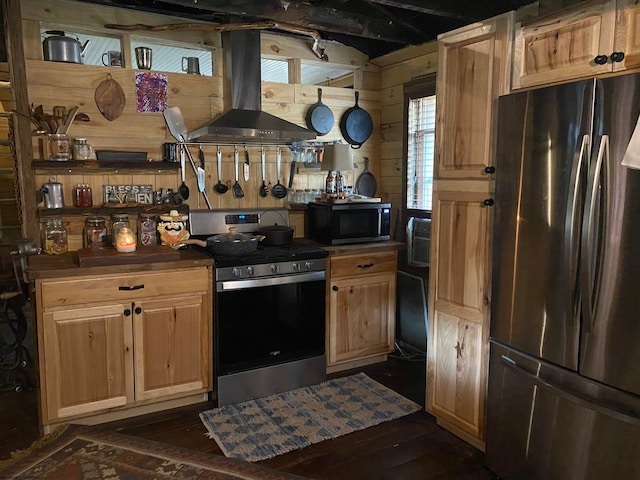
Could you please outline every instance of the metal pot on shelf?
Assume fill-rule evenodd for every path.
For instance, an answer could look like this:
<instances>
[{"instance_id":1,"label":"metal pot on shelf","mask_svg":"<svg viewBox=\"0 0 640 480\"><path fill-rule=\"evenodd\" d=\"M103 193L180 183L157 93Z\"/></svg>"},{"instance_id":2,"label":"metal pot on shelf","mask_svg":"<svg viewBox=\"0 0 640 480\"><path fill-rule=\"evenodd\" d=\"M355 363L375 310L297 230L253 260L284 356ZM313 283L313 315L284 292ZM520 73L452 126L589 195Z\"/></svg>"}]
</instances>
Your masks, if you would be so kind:
<instances>
[{"instance_id":1,"label":"metal pot on shelf","mask_svg":"<svg viewBox=\"0 0 640 480\"><path fill-rule=\"evenodd\" d=\"M64 197L61 183L55 181L52 177L49 182L42 185L42 187L36 192L36 199L38 203L44 201L45 208L64 208Z\"/></svg>"},{"instance_id":2,"label":"metal pot on shelf","mask_svg":"<svg viewBox=\"0 0 640 480\"><path fill-rule=\"evenodd\" d=\"M43 39L43 52L45 60L50 61L73 63L82 64L85 51L91 40L87 40L83 45L77 38L66 36L64 31L52 30L44 32L48 35L52 35Z\"/></svg>"}]
</instances>

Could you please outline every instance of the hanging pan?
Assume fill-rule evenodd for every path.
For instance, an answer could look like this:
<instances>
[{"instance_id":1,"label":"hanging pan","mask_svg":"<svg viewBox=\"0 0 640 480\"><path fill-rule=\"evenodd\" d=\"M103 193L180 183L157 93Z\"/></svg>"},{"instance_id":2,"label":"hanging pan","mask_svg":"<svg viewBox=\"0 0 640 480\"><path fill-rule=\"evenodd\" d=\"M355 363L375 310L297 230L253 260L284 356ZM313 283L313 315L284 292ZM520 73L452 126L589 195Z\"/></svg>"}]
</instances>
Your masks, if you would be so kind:
<instances>
[{"instance_id":1,"label":"hanging pan","mask_svg":"<svg viewBox=\"0 0 640 480\"><path fill-rule=\"evenodd\" d=\"M308 128L316 132L320 136L326 135L333 128L334 120L334 116L332 110L326 105L322 103L322 89L318 87L318 102L310 106L306 113L305 119Z\"/></svg>"},{"instance_id":2,"label":"hanging pan","mask_svg":"<svg viewBox=\"0 0 640 480\"><path fill-rule=\"evenodd\" d=\"M341 118L340 126L341 132L345 140L350 144L352 148L356 149L360 148L365 141L370 137L373 129L373 122L370 113L358 106L359 92L355 91L355 105L344 112Z\"/></svg>"}]
</instances>

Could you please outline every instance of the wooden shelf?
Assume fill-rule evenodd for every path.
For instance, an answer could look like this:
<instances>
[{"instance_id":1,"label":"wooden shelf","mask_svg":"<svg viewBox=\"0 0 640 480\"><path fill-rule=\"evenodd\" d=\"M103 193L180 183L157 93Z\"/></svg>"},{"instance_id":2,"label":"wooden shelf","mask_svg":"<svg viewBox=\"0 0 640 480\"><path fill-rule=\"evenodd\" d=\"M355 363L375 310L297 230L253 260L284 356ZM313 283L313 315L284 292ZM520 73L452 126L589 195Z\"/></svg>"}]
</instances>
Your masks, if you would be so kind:
<instances>
[{"instance_id":1,"label":"wooden shelf","mask_svg":"<svg viewBox=\"0 0 640 480\"><path fill-rule=\"evenodd\" d=\"M180 162L148 161L144 162L138 161L116 161L100 162L91 160L87 161L72 160L66 161L33 160L33 167L40 173L61 173L65 170L72 171L78 171L88 173L102 173L117 172L121 169L131 173L138 171L144 173L154 172L160 174L168 173L172 174L180 169Z\"/></svg>"},{"instance_id":2,"label":"wooden shelf","mask_svg":"<svg viewBox=\"0 0 640 480\"><path fill-rule=\"evenodd\" d=\"M101 206L91 207L74 207L52 208L38 208L39 218L45 218L59 216L81 216L96 215L109 216L114 213L125 212L132 215L137 215L141 213L146 213L163 214L167 213L171 210L178 210L179 213L185 214L189 212L189 206L185 204L178 205L172 204L148 205L146 203L132 207L121 206L117 207L105 207Z\"/></svg>"}]
</instances>

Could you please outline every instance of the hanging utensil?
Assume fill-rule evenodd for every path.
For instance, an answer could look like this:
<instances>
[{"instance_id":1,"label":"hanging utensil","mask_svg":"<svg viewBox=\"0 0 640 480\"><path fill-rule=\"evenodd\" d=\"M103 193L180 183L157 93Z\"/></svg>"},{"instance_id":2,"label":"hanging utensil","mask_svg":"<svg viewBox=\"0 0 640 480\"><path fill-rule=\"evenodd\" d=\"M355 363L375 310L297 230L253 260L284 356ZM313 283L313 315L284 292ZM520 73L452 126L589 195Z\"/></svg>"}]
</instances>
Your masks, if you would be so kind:
<instances>
[{"instance_id":1,"label":"hanging utensil","mask_svg":"<svg viewBox=\"0 0 640 480\"><path fill-rule=\"evenodd\" d=\"M107 120L112 121L120 117L124 109L126 102L126 97L124 91L117 81L112 78L110 74L107 74L107 78L99 84L95 91L94 98L99 111Z\"/></svg>"},{"instance_id":2,"label":"hanging utensil","mask_svg":"<svg viewBox=\"0 0 640 480\"><path fill-rule=\"evenodd\" d=\"M287 194L287 188L280 183L280 175L281 155L281 151L278 145L276 152L277 174L277 183L272 188L271 192L274 197L280 199L285 198Z\"/></svg>"},{"instance_id":3,"label":"hanging utensil","mask_svg":"<svg viewBox=\"0 0 640 480\"><path fill-rule=\"evenodd\" d=\"M185 182L185 155L182 149L180 153L181 173L181 177L182 183L179 188L178 192L180 196L183 200L187 200L189 197L189 189Z\"/></svg>"},{"instance_id":4,"label":"hanging utensil","mask_svg":"<svg viewBox=\"0 0 640 480\"><path fill-rule=\"evenodd\" d=\"M163 114L169 130L172 135L179 142L184 143L187 135L187 130L185 122L179 107L171 107L164 110ZM202 179L201 179L194 160L189 149L184 145L182 145L191 165L193 171L198 181L198 188L205 200L208 209L212 208L210 201L207 194L204 190L204 169L202 172ZM201 183L203 187L202 191L200 187ZM199 204L199 196L198 198L198 206Z\"/></svg>"},{"instance_id":5,"label":"hanging utensil","mask_svg":"<svg viewBox=\"0 0 640 480\"><path fill-rule=\"evenodd\" d=\"M318 101L307 109L305 117L306 123L308 128L316 132L320 136L324 135L330 132L334 124L334 117L333 113L329 107L322 103L322 89L318 87Z\"/></svg>"},{"instance_id":6,"label":"hanging utensil","mask_svg":"<svg viewBox=\"0 0 640 480\"><path fill-rule=\"evenodd\" d=\"M205 169L204 171L205 164L205 160L203 152L200 145L199 148L200 148L199 153L199 157L200 163L197 168L197 179L199 192L200 192L206 195L205 186ZM188 149L185 145L185 149L188 153Z\"/></svg>"},{"instance_id":7,"label":"hanging utensil","mask_svg":"<svg viewBox=\"0 0 640 480\"><path fill-rule=\"evenodd\" d=\"M371 136L373 128L373 121L371 115L365 110L358 106L359 96L359 92L355 91L355 105L344 112L341 118L340 126L341 132L346 141L351 144L351 148L357 149L361 147L364 142Z\"/></svg>"},{"instance_id":8,"label":"hanging utensil","mask_svg":"<svg viewBox=\"0 0 640 480\"><path fill-rule=\"evenodd\" d=\"M375 178L373 174L368 170L369 158L364 156L364 170L358 178L356 184L357 194L367 197L374 197L377 187L377 183Z\"/></svg>"},{"instance_id":9,"label":"hanging utensil","mask_svg":"<svg viewBox=\"0 0 640 480\"><path fill-rule=\"evenodd\" d=\"M234 196L237 198L241 198L244 197L244 193L238 181L239 177L239 157L237 145L234 150L235 175L235 182L232 188Z\"/></svg>"},{"instance_id":10,"label":"hanging utensil","mask_svg":"<svg viewBox=\"0 0 640 480\"><path fill-rule=\"evenodd\" d=\"M217 154L217 161L218 181L214 188L215 192L219 194L223 194L227 192L229 188L225 184L221 182L221 178L222 154L219 146L218 145Z\"/></svg>"},{"instance_id":11,"label":"hanging utensil","mask_svg":"<svg viewBox=\"0 0 640 480\"><path fill-rule=\"evenodd\" d=\"M244 172L244 179L246 183L249 179L250 167L250 162L248 149L246 145L245 144L244 149L245 159L243 168Z\"/></svg>"},{"instance_id":12,"label":"hanging utensil","mask_svg":"<svg viewBox=\"0 0 640 480\"><path fill-rule=\"evenodd\" d=\"M261 161L262 183L259 190L259 192L260 196L265 197L268 195L268 189L265 183L265 155L264 146L262 146L261 149Z\"/></svg>"}]
</instances>

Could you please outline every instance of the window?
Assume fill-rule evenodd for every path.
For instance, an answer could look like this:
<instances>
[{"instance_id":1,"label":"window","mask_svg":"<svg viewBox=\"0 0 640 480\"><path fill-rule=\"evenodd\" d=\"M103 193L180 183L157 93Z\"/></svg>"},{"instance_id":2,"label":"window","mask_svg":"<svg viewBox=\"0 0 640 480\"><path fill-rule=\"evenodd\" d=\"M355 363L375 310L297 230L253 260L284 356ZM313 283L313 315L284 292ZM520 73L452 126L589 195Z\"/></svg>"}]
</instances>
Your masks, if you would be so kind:
<instances>
[{"instance_id":1,"label":"window","mask_svg":"<svg viewBox=\"0 0 640 480\"><path fill-rule=\"evenodd\" d=\"M432 207L433 172L434 166L435 144L436 99L435 90L435 76L430 76L406 85L404 89L406 126L405 137L405 176L403 184L404 203L403 207L405 220L410 216L429 217Z\"/></svg>"},{"instance_id":2,"label":"window","mask_svg":"<svg viewBox=\"0 0 640 480\"><path fill-rule=\"evenodd\" d=\"M431 210L434 158L435 136L435 116L436 98L434 94L424 97L410 98L408 107L407 170L407 186L406 205L407 209L415 209L429 211Z\"/></svg>"}]
</instances>

